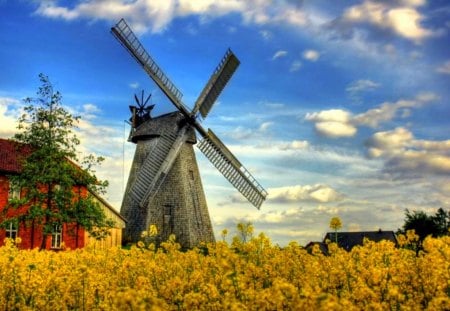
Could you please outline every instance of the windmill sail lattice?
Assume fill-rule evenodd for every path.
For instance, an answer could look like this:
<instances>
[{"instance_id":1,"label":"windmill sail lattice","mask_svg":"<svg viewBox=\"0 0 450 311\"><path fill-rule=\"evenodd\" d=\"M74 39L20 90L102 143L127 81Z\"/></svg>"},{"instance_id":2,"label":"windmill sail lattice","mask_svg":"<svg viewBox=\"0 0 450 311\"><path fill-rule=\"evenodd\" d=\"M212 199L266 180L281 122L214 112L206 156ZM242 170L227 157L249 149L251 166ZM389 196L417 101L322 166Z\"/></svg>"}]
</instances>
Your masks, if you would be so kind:
<instances>
[{"instance_id":1,"label":"windmill sail lattice","mask_svg":"<svg viewBox=\"0 0 450 311\"><path fill-rule=\"evenodd\" d=\"M187 111L181 102L181 99L183 95L164 73L147 52L131 29L123 18L110 30L123 45L126 49L144 69L147 73L157 84L160 88L178 109Z\"/></svg>"},{"instance_id":2,"label":"windmill sail lattice","mask_svg":"<svg viewBox=\"0 0 450 311\"><path fill-rule=\"evenodd\" d=\"M215 136L210 129L207 136L197 146L203 153L233 186L250 201L258 210L268 194L264 189L250 173L228 150L224 144Z\"/></svg>"},{"instance_id":3,"label":"windmill sail lattice","mask_svg":"<svg viewBox=\"0 0 450 311\"><path fill-rule=\"evenodd\" d=\"M130 194L135 201L138 202L141 207L144 207L146 203L159 188L163 182L164 178L167 174L176 158L181 147L185 142L187 138L187 127L183 127L178 135L171 133L165 133L161 135L156 145L146 159L139 171L133 186L131 187Z\"/></svg>"},{"instance_id":4,"label":"windmill sail lattice","mask_svg":"<svg viewBox=\"0 0 450 311\"><path fill-rule=\"evenodd\" d=\"M199 109L203 118L206 118L207 115L218 97L230 79L232 75L236 70L240 63L229 48L219 64L205 87L201 93L193 108L192 115L195 115Z\"/></svg>"}]
</instances>

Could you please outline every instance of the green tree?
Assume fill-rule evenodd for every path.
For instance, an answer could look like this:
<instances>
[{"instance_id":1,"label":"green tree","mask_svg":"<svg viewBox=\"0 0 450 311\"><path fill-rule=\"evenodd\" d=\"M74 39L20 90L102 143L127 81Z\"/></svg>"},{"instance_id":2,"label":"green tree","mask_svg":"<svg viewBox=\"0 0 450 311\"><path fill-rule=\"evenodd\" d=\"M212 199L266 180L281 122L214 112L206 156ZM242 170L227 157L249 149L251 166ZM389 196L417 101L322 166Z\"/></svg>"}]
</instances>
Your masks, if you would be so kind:
<instances>
[{"instance_id":1,"label":"green tree","mask_svg":"<svg viewBox=\"0 0 450 311\"><path fill-rule=\"evenodd\" d=\"M340 218L338 217L333 217L330 222L330 228L334 230L335 232L335 242L337 245L338 241L337 231L342 228L342 222Z\"/></svg>"},{"instance_id":2,"label":"green tree","mask_svg":"<svg viewBox=\"0 0 450 311\"><path fill-rule=\"evenodd\" d=\"M24 100L27 105L18 121L18 133L12 138L22 146L29 146L32 152L20 159L22 167L21 174L9 177L13 186L22 189L22 199L11 202L6 209L29 206L25 213L21 213L14 217L16 221L23 223L27 226L38 225L42 227L43 238L41 249L45 247L48 238L56 226L60 226L64 223L74 223L82 227L96 238L103 238L113 224L111 220L107 219L100 206L89 193L104 193L107 182L97 180L93 166L100 164L104 159L90 155L84 158L79 165L76 149L80 142L74 132L80 116L72 116L62 105L62 95L57 91L55 92L47 76L40 73L39 77L42 84L38 89L37 98L28 98ZM4 223L12 220L3 218ZM88 193L83 193L83 189L88 189Z\"/></svg>"},{"instance_id":3,"label":"green tree","mask_svg":"<svg viewBox=\"0 0 450 311\"><path fill-rule=\"evenodd\" d=\"M443 208L439 208L435 215L432 218L436 229L435 236L440 236L447 235L449 234L450 222L450 210L446 212Z\"/></svg>"},{"instance_id":4,"label":"green tree","mask_svg":"<svg viewBox=\"0 0 450 311\"><path fill-rule=\"evenodd\" d=\"M443 208L439 208L435 215L429 215L422 211L412 211L412 212L407 209L405 211L405 221L401 229L396 230L398 234L405 234L412 229L417 236L418 236L418 240L411 244L406 246L415 249L417 253L422 249L422 243L424 239L428 236L438 237L449 233L450 217L450 211L446 212Z\"/></svg>"},{"instance_id":5,"label":"green tree","mask_svg":"<svg viewBox=\"0 0 450 311\"><path fill-rule=\"evenodd\" d=\"M405 222L402 228L398 230L400 234L401 233L405 233L409 230L414 230L417 235L419 236L419 240L422 241L429 235L436 237L448 234L448 231L450 223L450 212L446 212L441 208L439 208L435 215L429 215L422 211L412 211L412 212L407 209L405 211Z\"/></svg>"}]
</instances>

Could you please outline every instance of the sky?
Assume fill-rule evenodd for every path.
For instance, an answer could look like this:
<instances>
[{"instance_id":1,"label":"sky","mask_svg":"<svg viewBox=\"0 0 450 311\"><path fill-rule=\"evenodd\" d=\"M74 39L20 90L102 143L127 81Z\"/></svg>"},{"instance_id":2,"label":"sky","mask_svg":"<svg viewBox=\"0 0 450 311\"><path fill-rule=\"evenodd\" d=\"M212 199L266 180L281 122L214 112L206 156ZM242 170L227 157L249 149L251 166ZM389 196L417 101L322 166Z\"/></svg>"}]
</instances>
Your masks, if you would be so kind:
<instances>
[{"instance_id":1,"label":"sky","mask_svg":"<svg viewBox=\"0 0 450 311\"><path fill-rule=\"evenodd\" d=\"M44 72L63 97L63 104L72 114L82 116L77 133L81 140L80 154L94 154L106 158L95 174L110 183L105 199L119 211L135 146L128 141L130 109L135 93L152 94L153 116L173 111L174 106L110 33L110 28L122 18L128 22L155 61L183 94L183 103L191 107L227 49L231 49L242 62L202 125L213 130L270 194L259 211L248 203L196 148L196 152L214 231L218 240L224 227L232 232L238 222L252 222L256 233L263 232L281 246L295 240L302 245L323 239L333 216L341 217L344 231L375 230L396 230L402 226L406 209L435 213L438 208L450 209L450 3L445 0L356 0L352 1L300 0L197 0L109 0L60 1L56 0L0 0L0 138L10 138L16 131L16 121L24 105L23 98L35 96L39 83L38 74Z\"/></svg>"}]
</instances>

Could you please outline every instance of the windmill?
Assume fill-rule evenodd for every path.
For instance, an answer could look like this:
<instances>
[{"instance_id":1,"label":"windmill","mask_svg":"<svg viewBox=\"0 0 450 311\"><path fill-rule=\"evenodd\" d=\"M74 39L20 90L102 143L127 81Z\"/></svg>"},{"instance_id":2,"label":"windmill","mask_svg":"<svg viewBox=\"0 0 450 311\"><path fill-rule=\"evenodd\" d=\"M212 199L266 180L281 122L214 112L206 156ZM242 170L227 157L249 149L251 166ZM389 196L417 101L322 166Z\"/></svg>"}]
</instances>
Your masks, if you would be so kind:
<instances>
[{"instance_id":1,"label":"windmill","mask_svg":"<svg viewBox=\"0 0 450 311\"><path fill-rule=\"evenodd\" d=\"M232 51L228 49L204 88L191 111L182 103L182 94L163 72L144 48L123 18L111 29L112 33L158 86L178 110L174 112L152 118L149 113L154 106L146 107L148 100L144 101L143 92L140 100L135 96L137 106L129 106L132 113L132 128L129 139L136 144L136 150L121 208L121 213L127 220L124 238L129 241L136 242L149 225L156 225L161 239L166 240L170 234L174 234L181 245L186 248L192 247L201 242L213 242L214 238L203 189L193 148L197 141L196 132L201 139L197 146L208 159L245 198L259 209L268 194L250 173L210 129L205 130L197 120L198 113L205 119L220 94L240 63Z\"/></svg>"}]
</instances>

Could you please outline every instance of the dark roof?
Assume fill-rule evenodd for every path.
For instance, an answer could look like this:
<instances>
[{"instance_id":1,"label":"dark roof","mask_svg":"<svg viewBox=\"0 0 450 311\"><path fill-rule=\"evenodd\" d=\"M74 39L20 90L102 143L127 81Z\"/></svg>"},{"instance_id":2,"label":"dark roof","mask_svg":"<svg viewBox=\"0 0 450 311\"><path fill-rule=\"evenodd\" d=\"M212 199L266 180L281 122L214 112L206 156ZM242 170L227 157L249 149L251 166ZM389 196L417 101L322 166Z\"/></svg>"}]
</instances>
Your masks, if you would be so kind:
<instances>
[{"instance_id":1,"label":"dark roof","mask_svg":"<svg viewBox=\"0 0 450 311\"><path fill-rule=\"evenodd\" d=\"M11 140L5 139L0 138L0 172L13 173L19 173L21 170L21 166L20 161L21 157L25 157L31 153L31 148Z\"/></svg>"},{"instance_id":2,"label":"dark roof","mask_svg":"<svg viewBox=\"0 0 450 311\"><path fill-rule=\"evenodd\" d=\"M337 242L338 246L348 251L349 251L355 246L359 245L363 245L364 237L374 242L378 242L382 240L387 240L397 244L395 233L392 231L382 231L381 229L377 231L355 232L337 232ZM324 243L328 240L331 242L336 242L336 237L335 232L328 232L324 239Z\"/></svg>"}]
</instances>

